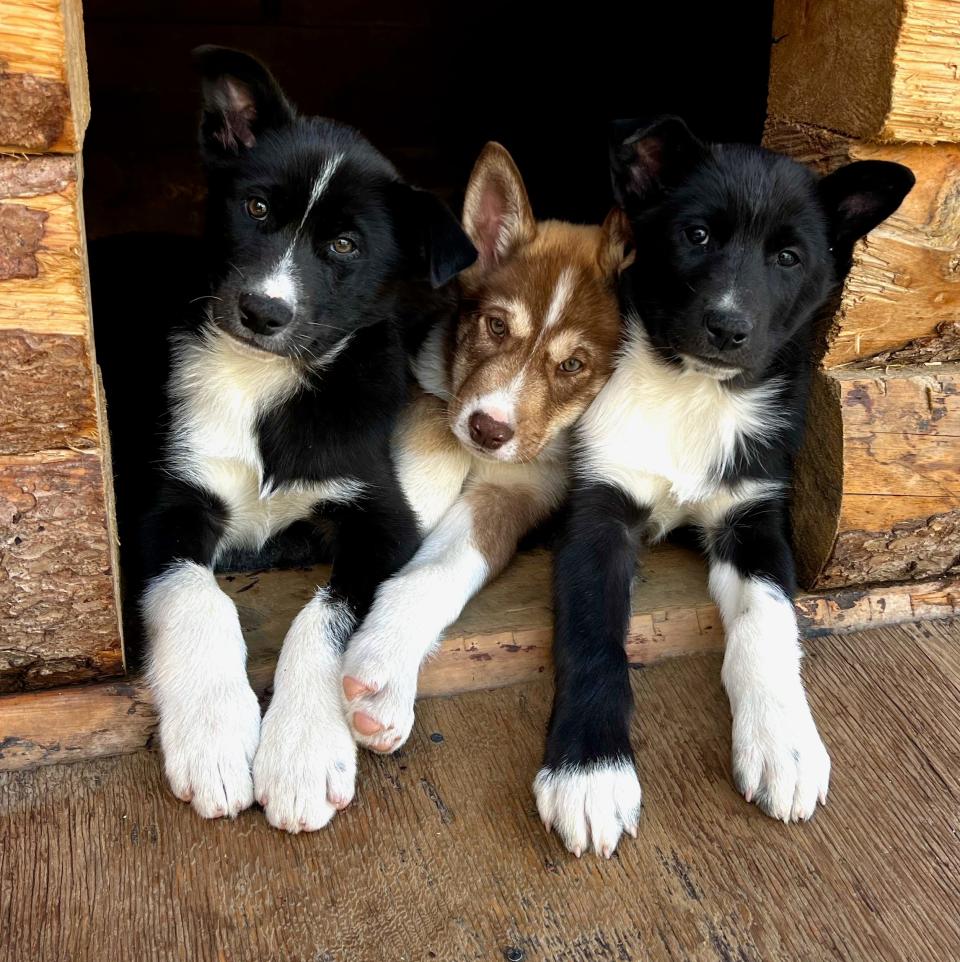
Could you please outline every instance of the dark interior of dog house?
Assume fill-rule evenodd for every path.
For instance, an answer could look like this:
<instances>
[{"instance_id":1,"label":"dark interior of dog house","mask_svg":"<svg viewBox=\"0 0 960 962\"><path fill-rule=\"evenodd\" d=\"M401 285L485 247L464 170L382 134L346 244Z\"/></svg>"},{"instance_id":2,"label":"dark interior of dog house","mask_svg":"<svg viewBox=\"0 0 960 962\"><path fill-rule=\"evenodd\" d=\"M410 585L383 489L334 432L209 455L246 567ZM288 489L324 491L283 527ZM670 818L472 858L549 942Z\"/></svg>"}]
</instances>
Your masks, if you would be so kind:
<instances>
[{"instance_id":1,"label":"dark interior of dog house","mask_svg":"<svg viewBox=\"0 0 960 962\"><path fill-rule=\"evenodd\" d=\"M719 6L705 8L694 20L683 6L602 5L586 13L563 13L558 8L492 2L481 6L415 0L408 3L367 2L342 6L285 0L147 4L92 0L84 8L92 110L84 147L84 205L89 238L97 354L104 375L113 453L122 565L129 572L136 564L137 523L151 496L144 470L156 457L156 435L146 427L161 418L169 326L202 286L195 249L187 241L202 231L204 185L197 149L199 83L189 54L197 45L212 43L244 49L265 61L300 112L331 117L358 127L412 183L437 191L458 212L471 166L487 140L499 140L510 150L524 176L536 215L598 224L612 205L606 144L611 120L676 113L707 139L759 142L765 120L773 3L754 3L734 17ZM233 559L238 568L318 560L296 528L258 556ZM128 648L135 648L136 624L127 605ZM129 233L160 235L131 241Z\"/></svg>"}]
</instances>

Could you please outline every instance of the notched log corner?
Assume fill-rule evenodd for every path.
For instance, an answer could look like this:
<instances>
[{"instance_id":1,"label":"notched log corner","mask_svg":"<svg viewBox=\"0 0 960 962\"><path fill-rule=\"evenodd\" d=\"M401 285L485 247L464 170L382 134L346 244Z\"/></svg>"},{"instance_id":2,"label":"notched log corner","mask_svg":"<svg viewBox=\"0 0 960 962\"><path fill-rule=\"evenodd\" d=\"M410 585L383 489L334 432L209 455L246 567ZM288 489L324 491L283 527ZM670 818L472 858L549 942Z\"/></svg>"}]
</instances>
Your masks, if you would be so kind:
<instances>
[{"instance_id":1,"label":"notched log corner","mask_svg":"<svg viewBox=\"0 0 960 962\"><path fill-rule=\"evenodd\" d=\"M0 205L0 281L16 278L36 278L40 272L36 254L41 246L45 225L48 215L46 211L30 209L21 204Z\"/></svg>"},{"instance_id":2,"label":"notched log corner","mask_svg":"<svg viewBox=\"0 0 960 962\"><path fill-rule=\"evenodd\" d=\"M67 85L62 82L29 74L0 72L0 145L35 150L47 150L61 138L70 112L70 100Z\"/></svg>"},{"instance_id":3,"label":"notched log corner","mask_svg":"<svg viewBox=\"0 0 960 962\"><path fill-rule=\"evenodd\" d=\"M895 524L889 531L843 531L838 534L830 559L821 572L817 582L818 589L831 589L852 584L881 583L924 580L960 573L960 508L925 518L914 518Z\"/></svg>"}]
</instances>

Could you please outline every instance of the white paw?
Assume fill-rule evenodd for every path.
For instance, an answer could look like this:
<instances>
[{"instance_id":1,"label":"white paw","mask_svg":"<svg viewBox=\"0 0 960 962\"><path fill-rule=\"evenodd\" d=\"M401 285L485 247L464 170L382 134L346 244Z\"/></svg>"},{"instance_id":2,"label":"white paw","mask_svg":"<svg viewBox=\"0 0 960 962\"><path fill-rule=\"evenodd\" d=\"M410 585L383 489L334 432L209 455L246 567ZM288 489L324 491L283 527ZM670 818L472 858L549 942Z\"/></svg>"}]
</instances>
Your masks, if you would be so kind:
<instances>
[{"instance_id":1,"label":"white paw","mask_svg":"<svg viewBox=\"0 0 960 962\"><path fill-rule=\"evenodd\" d=\"M807 820L812 816L818 803L825 803L828 790L831 764L802 691L787 703L768 694L748 694L739 699L733 711L732 761L734 781L748 802L753 801L771 817L787 822Z\"/></svg>"},{"instance_id":2,"label":"white paw","mask_svg":"<svg viewBox=\"0 0 960 962\"><path fill-rule=\"evenodd\" d=\"M615 849L623 831L636 838L642 799L641 787L632 762L625 760L593 765L587 768L540 769L533 784L538 810L548 832L555 829L569 851L578 857L591 848L595 853L609 859Z\"/></svg>"},{"instance_id":3,"label":"white paw","mask_svg":"<svg viewBox=\"0 0 960 962\"><path fill-rule=\"evenodd\" d=\"M203 818L233 817L253 803L251 764L257 749L260 730L260 710L256 696L245 679L214 692L202 695L195 700L161 710L159 732L166 775L173 793L182 800L188 801Z\"/></svg>"},{"instance_id":4,"label":"white paw","mask_svg":"<svg viewBox=\"0 0 960 962\"><path fill-rule=\"evenodd\" d=\"M350 642L344 660L342 687L345 712L356 741L370 750L381 753L393 753L406 742L412 729L415 715L414 710L420 661L406 652L399 639L395 639L392 647L384 642L377 632L365 632L362 627Z\"/></svg>"},{"instance_id":5,"label":"white paw","mask_svg":"<svg viewBox=\"0 0 960 962\"><path fill-rule=\"evenodd\" d=\"M346 807L353 800L356 772L356 748L349 728L336 707L335 714L313 711L296 702L286 705L272 704L264 719L259 747L254 761L253 772L255 797L264 809L267 820L272 826L293 833L318 830L326 825L338 810Z\"/></svg>"}]
</instances>

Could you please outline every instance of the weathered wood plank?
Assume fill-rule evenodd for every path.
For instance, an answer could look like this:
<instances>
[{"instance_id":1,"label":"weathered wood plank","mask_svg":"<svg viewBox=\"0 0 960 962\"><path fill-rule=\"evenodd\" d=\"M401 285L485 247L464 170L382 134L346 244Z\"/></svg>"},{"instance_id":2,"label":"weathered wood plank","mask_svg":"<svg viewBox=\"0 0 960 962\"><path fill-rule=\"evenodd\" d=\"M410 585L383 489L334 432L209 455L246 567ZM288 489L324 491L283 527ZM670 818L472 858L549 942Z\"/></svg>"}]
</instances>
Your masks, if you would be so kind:
<instances>
[{"instance_id":1,"label":"weathered wood plank","mask_svg":"<svg viewBox=\"0 0 960 962\"><path fill-rule=\"evenodd\" d=\"M624 838L614 859L575 858L542 829L530 790L550 709L551 685L543 683L420 703L411 739L398 757L360 755L357 799L320 833L291 837L270 827L257 807L233 821L205 822L168 792L157 755L150 753L0 776L0 916L10 937L0 941L1 962L119 962L188 959L192 962L455 962L503 960L509 947L520 948L531 962L953 962L960 939L960 808L960 648L956 626L940 623L821 639L808 644L804 672L815 715L835 765L828 804L802 827L774 823L738 797L730 781L730 712L720 684L718 656L677 659L631 676L638 711L631 732L645 798L637 839Z\"/></svg>"},{"instance_id":2,"label":"weathered wood plank","mask_svg":"<svg viewBox=\"0 0 960 962\"><path fill-rule=\"evenodd\" d=\"M89 115L89 101L83 33L81 0L1 0L0 5L0 152L45 152L72 153L80 150Z\"/></svg>"},{"instance_id":3,"label":"weathered wood plank","mask_svg":"<svg viewBox=\"0 0 960 962\"><path fill-rule=\"evenodd\" d=\"M420 695L448 695L521 683L550 673L551 618L548 556L537 552L519 557L519 562L474 600L445 638L439 653L425 665L420 677ZM139 679L0 697L0 730L7 738L0 746L0 769L19 769L134 751L150 745L156 722L150 693ZM722 628L707 593L704 566L695 554L664 546L651 553L648 580L636 586L627 649L630 663L648 665L676 656L716 651L722 647ZM960 612L960 576L931 582L801 596L796 604L804 635L849 631L925 618L953 617ZM237 603L250 651L248 670L254 689L261 695L269 691L277 653L290 621L326 573L319 569L305 572L268 572L222 577L220 582Z\"/></svg>"},{"instance_id":4,"label":"weathered wood plank","mask_svg":"<svg viewBox=\"0 0 960 962\"><path fill-rule=\"evenodd\" d=\"M898 211L856 246L852 267L842 287L837 313L825 332L824 365L830 367L873 356L935 332L942 323L960 320L960 145L940 144L933 146L861 143L813 126L768 121L764 138L765 146L783 152L825 173L855 160L886 160L904 164L916 173L917 183Z\"/></svg>"},{"instance_id":5,"label":"weathered wood plank","mask_svg":"<svg viewBox=\"0 0 960 962\"><path fill-rule=\"evenodd\" d=\"M120 674L123 669L123 653L117 611L112 536L108 528L103 464L99 453L62 451L0 458L0 690L7 691L51 686Z\"/></svg>"},{"instance_id":6,"label":"weathered wood plank","mask_svg":"<svg viewBox=\"0 0 960 962\"><path fill-rule=\"evenodd\" d=\"M960 80L957 52L960 47L960 4L955 0L817 0L801 3L790 0L777 0L774 11L768 114L774 121L803 122L863 139L894 140L925 143L960 140Z\"/></svg>"}]
</instances>

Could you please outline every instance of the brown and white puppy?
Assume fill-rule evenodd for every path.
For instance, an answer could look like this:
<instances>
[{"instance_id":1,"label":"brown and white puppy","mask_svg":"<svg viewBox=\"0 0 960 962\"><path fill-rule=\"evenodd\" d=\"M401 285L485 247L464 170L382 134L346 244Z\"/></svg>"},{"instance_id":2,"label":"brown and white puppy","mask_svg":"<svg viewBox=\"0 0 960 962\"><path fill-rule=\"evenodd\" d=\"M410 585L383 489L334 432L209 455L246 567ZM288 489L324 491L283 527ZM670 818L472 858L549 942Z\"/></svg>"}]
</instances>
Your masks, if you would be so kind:
<instances>
[{"instance_id":1,"label":"brown and white puppy","mask_svg":"<svg viewBox=\"0 0 960 962\"><path fill-rule=\"evenodd\" d=\"M375 751L392 752L402 745L411 731L419 667L470 598L511 560L521 537L558 507L566 492L566 432L599 391L613 370L621 329L616 290L616 278L629 261L627 223L617 211L600 227L535 221L521 176L504 147L490 142L475 165L466 193L463 224L480 257L462 276L463 306L455 330L435 329L416 362L422 393L412 406L396 437L395 454L403 488L426 538L412 561L379 589L373 607L349 644L342 669L345 707L356 740Z\"/></svg>"}]
</instances>

